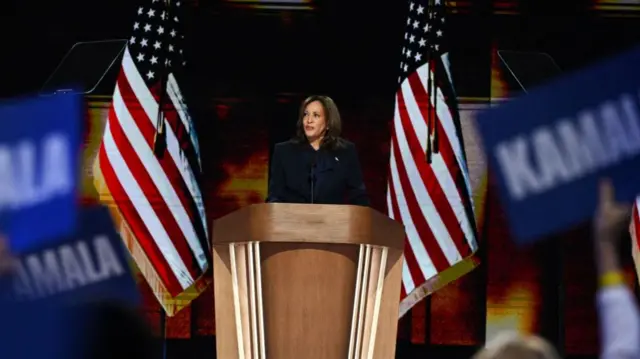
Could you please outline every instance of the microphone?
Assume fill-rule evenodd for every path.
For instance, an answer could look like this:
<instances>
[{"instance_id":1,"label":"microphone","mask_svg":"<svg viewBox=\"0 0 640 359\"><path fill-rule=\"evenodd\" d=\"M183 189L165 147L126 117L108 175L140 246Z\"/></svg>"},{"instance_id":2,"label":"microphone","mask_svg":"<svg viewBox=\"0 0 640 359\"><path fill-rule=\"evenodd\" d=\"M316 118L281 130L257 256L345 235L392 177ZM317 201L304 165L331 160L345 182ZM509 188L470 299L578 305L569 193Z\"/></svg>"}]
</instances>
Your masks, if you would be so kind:
<instances>
[{"instance_id":1,"label":"microphone","mask_svg":"<svg viewBox=\"0 0 640 359\"><path fill-rule=\"evenodd\" d=\"M316 178L316 172L315 174L316 168L317 156L313 156L311 165L310 170L310 178L309 176L310 181L310 185L311 191L310 190L311 200L311 204L315 203L314 202L314 189Z\"/></svg>"}]
</instances>

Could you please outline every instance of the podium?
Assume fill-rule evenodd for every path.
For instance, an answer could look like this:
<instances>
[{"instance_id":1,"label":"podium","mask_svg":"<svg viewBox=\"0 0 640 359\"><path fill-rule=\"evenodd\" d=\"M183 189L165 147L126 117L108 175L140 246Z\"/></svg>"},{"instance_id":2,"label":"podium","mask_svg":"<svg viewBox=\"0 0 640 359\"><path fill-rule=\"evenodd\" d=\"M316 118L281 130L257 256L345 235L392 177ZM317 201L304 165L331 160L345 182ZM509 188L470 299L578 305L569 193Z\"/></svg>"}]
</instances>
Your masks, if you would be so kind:
<instances>
[{"instance_id":1,"label":"podium","mask_svg":"<svg viewBox=\"0 0 640 359\"><path fill-rule=\"evenodd\" d=\"M279 204L260 204L246 207L214 221L213 230L213 254L217 357L227 359L392 359L395 353L405 232L401 224L367 207L342 205Z\"/></svg>"}]
</instances>

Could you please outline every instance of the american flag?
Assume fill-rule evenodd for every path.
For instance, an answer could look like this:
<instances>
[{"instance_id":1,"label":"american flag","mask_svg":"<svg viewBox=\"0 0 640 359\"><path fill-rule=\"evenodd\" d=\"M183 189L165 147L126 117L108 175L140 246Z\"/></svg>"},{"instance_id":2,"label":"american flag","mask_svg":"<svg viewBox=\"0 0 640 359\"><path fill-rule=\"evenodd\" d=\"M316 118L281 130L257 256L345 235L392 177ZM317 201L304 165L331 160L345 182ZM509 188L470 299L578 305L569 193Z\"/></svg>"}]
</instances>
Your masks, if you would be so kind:
<instances>
[{"instance_id":1,"label":"american flag","mask_svg":"<svg viewBox=\"0 0 640 359\"><path fill-rule=\"evenodd\" d=\"M402 299L400 307L400 316L404 315L416 303L447 283L470 271L476 264L472 254L477 250L476 229L469 177L464 150L458 110L449 69L446 44L443 40L445 27L445 5L443 0L410 1L400 67L399 85L396 93L393 131L391 143L390 168L387 195L387 205L389 216L403 223L406 231L405 256L402 274Z\"/></svg>"},{"instance_id":2,"label":"american flag","mask_svg":"<svg viewBox=\"0 0 640 359\"><path fill-rule=\"evenodd\" d=\"M200 292L193 293L193 287L210 267L210 249L205 212L200 186L201 165L198 141L178 80L181 70L185 64L182 47L184 40L182 20L185 6L179 1L150 0L138 9L131 36L126 46L100 148L95 165L97 187L109 195L100 195L119 218L120 232L136 263L169 315L175 314ZM169 302L186 294L178 304Z\"/></svg>"}]
</instances>

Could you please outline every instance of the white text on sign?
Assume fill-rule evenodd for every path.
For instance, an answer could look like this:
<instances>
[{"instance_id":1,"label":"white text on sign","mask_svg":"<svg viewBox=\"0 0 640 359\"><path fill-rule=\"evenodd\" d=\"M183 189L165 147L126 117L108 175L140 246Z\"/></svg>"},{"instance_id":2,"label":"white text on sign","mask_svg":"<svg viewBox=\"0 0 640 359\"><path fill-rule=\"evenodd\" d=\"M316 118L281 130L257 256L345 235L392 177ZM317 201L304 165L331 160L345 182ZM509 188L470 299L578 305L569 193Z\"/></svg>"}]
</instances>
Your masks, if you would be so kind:
<instances>
[{"instance_id":1,"label":"white text on sign","mask_svg":"<svg viewBox=\"0 0 640 359\"><path fill-rule=\"evenodd\" d=\"M561 118L551 126L540 126L527 135L522 135L498 144L495 148L495 154L501 171L504 175L506 186L512 199L521 200L579 178L600 169L612 166L628 158L640 155L640 116L639 95L622 94L619 98L602 103L594 108L586 109L577 114L572 118Z\"/></svg>"},{"instance_id":2,"label":"white text on sign","mask_svg":"<svg viewBox=\"0 0 640 359\"><path fill-rule=\"evenodd\" d=\"M62 134L53 133L44 137L40 144L25 140L13 146L0 145L0 211L7 210L18 210L22 208L30 207L53 199L59 196L68 195L73 189L73 180L72 176L75 172L69 163L70 147L68 139Z\"/></svg>"},{"instance_id":3,"label":"white text on sign","mask_svg":"<svg viewBox=\"0 0 640 359\"><path fill-rule=\"evenodd\" d=\"M68 291L117 277L125 273L125 264L119 260L116 249L106 236L97 236L89 241L82 241L71 244L67 244L45 251L26 256L18 263L16 276L14 284L14 292L17 297L23 299L36 299Z\"/></svg>"}]
</instances>

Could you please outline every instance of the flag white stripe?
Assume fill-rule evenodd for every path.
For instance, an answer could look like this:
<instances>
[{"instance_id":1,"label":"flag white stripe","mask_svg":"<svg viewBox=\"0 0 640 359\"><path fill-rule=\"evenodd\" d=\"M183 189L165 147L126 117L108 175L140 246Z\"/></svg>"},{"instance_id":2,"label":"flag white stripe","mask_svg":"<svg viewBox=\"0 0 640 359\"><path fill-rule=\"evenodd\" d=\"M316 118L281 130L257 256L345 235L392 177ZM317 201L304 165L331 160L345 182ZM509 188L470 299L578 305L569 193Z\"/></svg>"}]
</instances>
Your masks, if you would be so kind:
<instances>
[{"instance_id":1,"label":"flag white stripe","mask_svg":"<svg viewBox=\"0 0 640 359\"><path fill-rule=\"evenodd\" d=\"M428 224L437 242L449 264L455 263L461 259L461 255L458 251L451 237L451 236L426 188L415 162L406 137L399 113L398 105L396 105L396 109L394 125L397 143L399 148L401 158L407 173L410 182L411 190L416 197L421 214ZM402 85L403 89L409 85L407 80ZM425 130L424 135L425 141L427 133Z\"/></svg>"},{"instance_id":2,"label":"flag white stripe","mask_svg":"<svg viewBox=\"0 0 640 359\"><path fill-rule=\"evenodd\" d=\"M442 63L448 78L449 82L449 83L453 84L453 79L451 73L450 67L449 54L447 53L445 53L441 55Z\"/></svg>"},{"instance_id":3,"label":"flag white stripe","mask_svg":"<svg viewBox=\"0 0 640 359\"><path fill-rule=\"evenodd\" d=\"M109 128L109 123L107 120L103 140L103 144L106 155L111 166L118 180L144 224L162 253L164 253L170 268L178 280L183 289L187 288L193 283L193 279L160 221L137 182L130 171L125 161L122 157L115 143Z\"/></svg>"},{"instance_id":4,"label":"flag white stripe","mask_svg":"<svg viewBox=\"0 0 640 359\"><path fill-rule=\"evenodd\" d=\"M415 284L409 268L405 258L404 262L403 260L402 273L402 284L406 293L408 294L412 292L415 288Z\"/></svg>"},{"instance_id":5,"label":"flag white stripe","mask_svg":"<svg viewBox=\"0 0 640 359\"><path fill-rule=\"evenodd\" d=\"M405 293L410 293L415 287L415 285L408 266L407 261L405 256L403 261L402 274L402 284L405 290ZM393 211L393 207L390 188L390 186L388 183L387 192L387 205L389 217L393 219L396 219ZM405 248L405 252L406 250L409 248Z\"/></svg>"},{"instance_id":6,"label":"flag white stripe","mask_svg":"<svg viewBox=\"0 0 640 359\"><path fill-rule=\"evenodd\" d=\"M192 197L198 208L198 214L200 217L200 221L204 224L205 234L208 238L208 232L206 224L206 217L200 189L195 183L197 182L192 169L188 166L181 166L183 156L181 154L182 150L176 135L170 126L165 126L167 150L173 160L189 190ZM127 46L123 59L122 66L124 73L131 88L148 117L154 129L157 129L157 124L155 120L159 108L157 103L138 71L132 59Z\"/></svg>"},{"instance_id":7,"label":"flag white stripe","mask_svg":"<svg viewBox=\"0 0 640 359\"><path fill-rule=\"evenodd\" d=\"M386 198L387 202L387 208L388 216L392 219L393 219L401 221L401 219L399 219L395 218L395 215L393 211L393 206L390 188L390 183L388 183L387 186L387 194Z\"/></svg>"},{"instance_id":8,"label":"flag white stripe","mask_svg":"<svg viewBox=\"0 0 640 359\"><path fill-rule=\"evenodd\" d=\"M441 154L442 153L433 153L431 167L437 180L459 223L468 244L472 249L475 242L475 237L456 184ZM412 127L421 146L423 152L426 152L428 128L415 98L409 82L406 81L402 84L401 89L408 114L411 121ZM451 243L456 250L455 244Z\"/></svg>"},{"instance_id":9,"label":"flag white stripe","mask_svg":"<svg viewBox=\"0 0 640 359\"><path fill-rule=\"evenodd\" d=\"M116 86L113 97L114 109L116 118L122 127L124 133L154 184L160 193L162 199L167 206L190 247L199 266L204 271L208 265L204 250L198 240L198 236L190 218L182 204L176 191L154 154L152 148L148 146L147 142L131 115L121 95L119 86Z\"/></svg>"}]
</instances>

